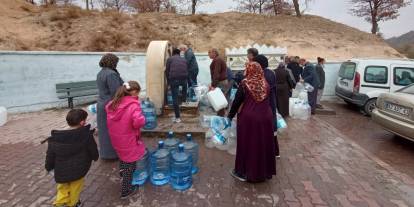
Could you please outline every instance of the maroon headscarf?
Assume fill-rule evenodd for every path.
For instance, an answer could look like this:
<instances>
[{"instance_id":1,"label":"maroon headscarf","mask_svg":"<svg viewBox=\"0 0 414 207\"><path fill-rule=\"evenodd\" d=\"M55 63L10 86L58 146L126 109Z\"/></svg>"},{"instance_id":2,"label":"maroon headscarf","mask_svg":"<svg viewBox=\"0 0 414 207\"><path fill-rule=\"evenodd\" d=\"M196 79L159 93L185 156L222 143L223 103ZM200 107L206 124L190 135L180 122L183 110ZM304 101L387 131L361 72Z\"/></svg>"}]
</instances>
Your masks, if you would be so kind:
<instances>
[{"instance_id":1,"label":"maroon headscarf","mask_svg":"<svg viewBox=\"0 0 414 207\"><path fill-rule=\"evenodd\" d=\"M260 102L266 99L268 95L269 87L269 86L265 78L263 70L258 62L251 62L246 64L245 75L245 79L241 82L245 85L255 101Z\"/></svg>"}]
</instances>

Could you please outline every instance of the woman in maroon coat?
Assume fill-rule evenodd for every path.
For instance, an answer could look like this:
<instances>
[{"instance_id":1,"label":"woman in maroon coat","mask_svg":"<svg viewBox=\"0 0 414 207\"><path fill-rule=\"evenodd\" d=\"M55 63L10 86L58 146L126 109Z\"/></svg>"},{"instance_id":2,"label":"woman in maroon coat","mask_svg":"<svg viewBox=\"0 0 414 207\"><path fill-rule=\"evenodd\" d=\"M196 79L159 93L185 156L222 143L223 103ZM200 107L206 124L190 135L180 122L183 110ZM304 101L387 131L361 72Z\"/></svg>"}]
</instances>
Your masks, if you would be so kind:
<instances>
[{"instance_id":1,"label":"woman in maroon coat","mask_svg":"<svg viewBox=\"0 0 414 207\"><path fill-rule=\"evenodd\" d=\"M232 172L232 176L242 181L257 182L262 182L272 178L276 173L275 151L273 134L274 128L274 121L271 108L269 102L269 85L265 79L263 70L257 62L251 62L246 65L245 78L240 85L228 116L231 121L237 113L237 151L236 155L235 168Z\"/></svg>"}]
</instances>

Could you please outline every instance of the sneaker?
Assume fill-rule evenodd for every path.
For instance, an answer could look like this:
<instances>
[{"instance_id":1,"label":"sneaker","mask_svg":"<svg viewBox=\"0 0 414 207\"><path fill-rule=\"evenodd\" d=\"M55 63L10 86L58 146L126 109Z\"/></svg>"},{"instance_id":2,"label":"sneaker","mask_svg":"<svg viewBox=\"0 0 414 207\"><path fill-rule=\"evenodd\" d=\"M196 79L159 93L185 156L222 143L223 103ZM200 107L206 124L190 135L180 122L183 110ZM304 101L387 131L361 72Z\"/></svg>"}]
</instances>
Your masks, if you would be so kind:
<instances>
[{"instance_id":1,"label":"sneaker","mask_svg":"<svg viewBox=\"0 0 414 207\"><path fill-rule=\"evenodd\" d=\"M173 118L173 123L181 123L181 119L179 118Z\"/></svg>"},{"instance_id":2,"label":"sneaker","mask_svg":"<svg viewBox=\"0 0 414 207\"><path fill-rule=\"evenodd\" d=\"M315 107L319 109L323 109L325 108L321 105L319 104Z\"/></svg>"},{"instance_id":3,"label":"sneaker","mask_svg":"<svg viewBox=\"0 0 414 207\"><path fill-rule=\"evenodd\" d=\"M130 193L129 193L125 195L121 195L121 198L119 199L123 200L127 199L132 196L136 194L138 191L138 186L133 186L133 188Z\"/></svg>"},{"instance_id":4,"label":"sneaker","mask_svg":"<svg viewBox=\"0 0 414 207\"><path fill-rule=\"evenodd\" d=\"M282 157L279 155L277 155L276 158L279 159Z\"/></svg>"},{"instance_id":5,"label":"sneaker","mask_svg":"<svg viewBox=\"0 0 414 207\"><path fill-rule=\"evenodd\" d=\"M233 170L230 172L231 176L232 176L242 182L246 182L247 181L246 178L240 176L234 171L236 170Z\"/></svg>"},{"instance_id":6,"label":"sneaker","mask_svg":"<svg viewBox=\"0 0 414 207\"><path fill-rule=\"evenodd\" d=\"M81 207L82 205L82 203L80 199L75 206L76 207Z\"/></svg>"}]
</instances>

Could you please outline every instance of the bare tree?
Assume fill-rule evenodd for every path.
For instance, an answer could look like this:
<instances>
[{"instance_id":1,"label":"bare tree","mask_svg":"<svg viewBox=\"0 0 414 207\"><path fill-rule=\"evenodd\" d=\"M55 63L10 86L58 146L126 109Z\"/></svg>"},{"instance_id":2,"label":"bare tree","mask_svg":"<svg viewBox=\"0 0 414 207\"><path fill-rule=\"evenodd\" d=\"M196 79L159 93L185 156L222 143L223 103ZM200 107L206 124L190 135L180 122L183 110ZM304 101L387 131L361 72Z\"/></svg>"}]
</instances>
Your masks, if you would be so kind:
<instances>
[{"instance_id":1,"label":"bare tree","mask_svg":"<svg viewBox=\"0 0 414 207\"><path fill-rule=\"evenodd\" d=\"M175 4L173 3L175 5L178 7L182 8L189 9L191 10L191 14L195 14L197 10L197 7L201 5L202 4L208 3L212 1L213 0L179 0L175 1Z\"/></svg>"},{"instance_id":2,"label":"bare tree","mask_svg":"<svg viewBox=\"0 0 414 207\"><path fill-rule=\"evenodd\" d=\"M371 33L376 35L379 31L378 21L385 21L395 19L399 16L399 9L408 5L411 3L411 0L350 0L355 5L351 9L351 13L356 16L360 17L364 17L366 21L372 24Z\"/></svg>"},{"instance_id":3,"label":"bare tree","mask_svg":"<svg viewBox=\"0 0 414 207\"><path fill-rule=\"evenodd\" d=\"M292 5L284 0L238 0L238 10L244 12L263 14L271 14L278 15L284 13L292 8Z\"/></svg>"},{"instance_id":4,"label":"bare tree","mask_svg":"<svg viewBox=\"0 0 414 207\"><path fill-rule=\"evenodd\" d=\"M266 12L268 9L272 2L272 0L237 0L238 4L238 10L243 12L256 13L261 14L266 13Z\"/></svg>"},{"instance_id":5,"label":"bare tree","mask_svg":"<svg viewBox=\"0 0 414 207\"><path fill-rule=\"evenodd\" d=\"M98 0L99 4L100 4L101 8L106 9L114 9L118 11L122 11L127 8L130 3L131 0Z\"/></svg>"},{"instance_id":6,"label":"bare tree","mask_svg":"<svg viewBox=\"0 0 414 207\"><path fill-rule=\"evenodd\" d=\"M162 12L166 11L167 12L171 12L175 11L175 7L171 1L169 0L130 0L128 4L130 7L134 8L137 12L141 13L148 12Z\"/></svg>"},{"instance_id":7,"label":"bare tree","mask_svg":"<svg viewBox=\"0 0 414 207\"><path fill-rule=\"evenodd\" d=\"M295 9L296 15L297 17L301 17L301 13L300 9L299 0L293 0L293 4Z\"/></svg>"}]
</instances>

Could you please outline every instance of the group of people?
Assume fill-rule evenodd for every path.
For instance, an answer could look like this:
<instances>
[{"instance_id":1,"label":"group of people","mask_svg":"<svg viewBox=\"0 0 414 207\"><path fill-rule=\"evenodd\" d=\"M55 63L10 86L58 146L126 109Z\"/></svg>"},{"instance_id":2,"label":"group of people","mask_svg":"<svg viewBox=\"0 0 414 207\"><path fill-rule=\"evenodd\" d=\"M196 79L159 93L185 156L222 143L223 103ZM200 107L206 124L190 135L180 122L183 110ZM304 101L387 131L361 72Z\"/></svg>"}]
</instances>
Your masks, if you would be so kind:
<instances>
[{"instance_id":1,"label":"group of people","mask_svg":"<svg viewBox=\"0 0 414 207\"><path fill-rule=\"evenodd\" d=\"M97 122L99 146L99 151L93 135L95 130L87 123L87 112L81 109L72 109L67 115L66 120L70 129L62 130L53 130L47 140L48 144L45 167L48 172L54 170L54 175L57 186L57 194L54 206L80 206L80 193L83 187L85 176L91 167L91 163L99 158L105 160L114 160L119 159L119 171L121 178L121 199L125 199L136 192L137 188L131 184L133 174L136 164L144 155L146 146L141 139L141 128L146 124L138 97L141 90L139 83L135 81L124 82L117 69L119 58L113 54L106 54L101 59L98 65L102 68L97 75L98 96L97 107ZM211 79L210 90L220 88L224 94L228 94L233 85L237 85L237 90L235 98L228 112L224 109L218 112L218 116L227 116L229 124L237 115L237 150L234 170L230 174L241 181L262 182L272 178L276 173L276 158L280 156L275 123L277 111L284 116L288 115L289 96L296 81L308 82L316 88L320 88L320 79L317 70L313 65L305 61L297 62L295 58L288 63L287 67L281 64L276 70L270 70L268 60L264 55L260 55L257 49L252 48L247 51L248 61L245 69L239 80L231 72L217 49L211 49L208 54L212 61L210 67ZM174 122L181 122L178 105L178 89L182 87L184 102L187 95L187 86L193 87L197 84L198 65L192 50L183 45L174 50L166 65L166 78L172 91L175 114ZM316 102L317 90L309 95L309 99ZM318 59L319 66L323 68L324 59Z\"/></svg>"}]
</instances>

